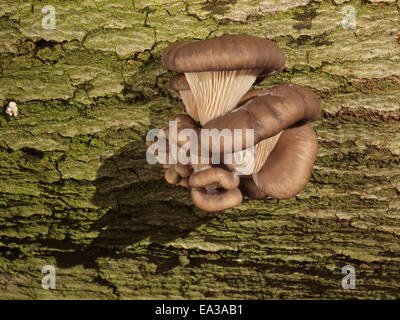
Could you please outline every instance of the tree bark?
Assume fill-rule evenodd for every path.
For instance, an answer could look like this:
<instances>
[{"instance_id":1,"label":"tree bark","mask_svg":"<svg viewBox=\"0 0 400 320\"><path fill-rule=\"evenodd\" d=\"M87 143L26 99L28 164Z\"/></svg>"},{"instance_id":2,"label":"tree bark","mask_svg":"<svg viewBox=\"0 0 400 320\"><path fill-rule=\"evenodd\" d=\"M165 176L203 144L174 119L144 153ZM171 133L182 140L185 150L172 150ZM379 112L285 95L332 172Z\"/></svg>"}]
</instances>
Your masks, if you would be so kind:
<instances>
[{"instance_id":1,"label":"tree bark","mask_svg":"<svg viewBox=\"0 0 400 320\"><path fill-rule=\"evenodd\" d=\"M137 299L261 299L277 298L370 299L400 297L400 107L400 72L399 1L387 0L354 1L262 0L170 1L154 0L50 1L55 8L56 30L43 29L43 2L0 0L0 106L16 100L19 110L17 118L2 112L0 116L0 298L68 299L72 298ZM182 102L172 96L166 86L173 74L160 65L161 52L171 42L206 38L226 34L245 33L272 39L284 50L288 62L283 73L255 84L259 88L267 88L280 83L294 83L312 88L322 101L323 117L313 124L319 139L319 153L310 183L294 200L244 201L241 206L216 214L205 213L193 207L188 190L168 185L163 179L163 169L146 163L144 139L149 128L162 128L174 115L183 111ZM41 287L42 269L46 264L56 267L56 290L46 290ZM356 271L356 290L342 289L342 267L353 265ZM355 13L355 29L347 29L346 18Z\"/></svg>"}]
</instances>

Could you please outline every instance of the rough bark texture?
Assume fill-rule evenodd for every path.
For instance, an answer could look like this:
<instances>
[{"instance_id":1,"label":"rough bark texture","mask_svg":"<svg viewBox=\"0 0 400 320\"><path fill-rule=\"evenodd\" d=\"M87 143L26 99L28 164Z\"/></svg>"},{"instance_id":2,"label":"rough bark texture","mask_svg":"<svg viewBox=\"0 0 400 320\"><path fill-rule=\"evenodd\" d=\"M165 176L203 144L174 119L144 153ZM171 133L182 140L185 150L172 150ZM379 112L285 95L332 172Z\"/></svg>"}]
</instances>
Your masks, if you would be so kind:
<instances>
[{"instance_id":1,"label":"rough bark texture","mask_svg":"<svg viewBox=\"0 0 400 320\"><path fill-rule=\"evenodd\" d=\"M400 73L399 2L388 0L353 1L261 0L180 1L142 0L32 1L0 0L0 106L14 99L20 110L18 118L11 118L3 111L0 116L0 298L56 299L61 298L207 299L330 298L400 298L400 108ZM174 75L160 67L160 53L171 42L207 38L225 33L246 33L272 39L286 52L287 66L282 74L257 84L260 89L280 83L294 83L312 88L320 97L324 111L323 118L313 124L319 138L320 150L311 181L299 196L289 201L244 201L241 206L219 214L207 214L192 207L188 191L164 183L161 167L146 164L144 138L149 128L165 126L167 120L184 109L182 103L167 92L166 83ZM45 30L41 28L42 8L46 3L56 7L57 30ZM44 290L41 286L43 265L55 265L57 273L57 290ZM356 268L357 290L343 290L341 268L349 263ZM342 28L342 8L347 5L355 7L357 26L353 31Z\"/></svg>"}]
</instances>

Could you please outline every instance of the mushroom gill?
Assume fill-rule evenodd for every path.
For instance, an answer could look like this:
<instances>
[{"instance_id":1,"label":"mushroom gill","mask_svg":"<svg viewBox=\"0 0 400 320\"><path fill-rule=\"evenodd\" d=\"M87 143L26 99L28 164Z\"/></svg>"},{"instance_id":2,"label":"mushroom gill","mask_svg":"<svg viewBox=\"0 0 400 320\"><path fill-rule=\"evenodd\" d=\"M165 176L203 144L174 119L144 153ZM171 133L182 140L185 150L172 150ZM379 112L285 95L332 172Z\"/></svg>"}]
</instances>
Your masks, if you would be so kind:
<instances>
[{"instance_id":1,"label":"mushroom gill","mask_svg":"<svg viewBox=\"0 0 400 320\"><path fill-rule=\"evenodd\" d=\"M259 72L258 70L237 70L227 71L217 71L195 72L185 73L186 78L194 97L195 102L198 107L198 112L200 123L203 125L209 121L232 110L237 105L240 100L250 88L256 79Z\"/></svg>"},{"instance_id":2,"label":"mushroom gill","mask_svg":"<svg viewBox=\"0 0 400 320\"><path fill-rule=\"evenodd\" d=\"M191 91L184 74L180 74L171 79L169 85L171 89L179 95L183 102L185 107L186 112L188 113L190 117L197 121L199 120L196 103L194 97L193 93Z\"/></svg>"},{"instance_id":3,"label":"mushroom gill","mask_svg":"<svg viewBox=\"0 0 400 320\"><path fill-rule=\"evenodd\" d=\"M246 70L216 71L185 73L186 78L194 98L199 118L202 125L234 109L249 90L259 74L260 70ZM231 160L228 167L241 175L249 175L259 171L270 153L279 139L280 133L276 135L260 142L253 148L236 152L231 155Z\"/></svg>"}]
</instances>

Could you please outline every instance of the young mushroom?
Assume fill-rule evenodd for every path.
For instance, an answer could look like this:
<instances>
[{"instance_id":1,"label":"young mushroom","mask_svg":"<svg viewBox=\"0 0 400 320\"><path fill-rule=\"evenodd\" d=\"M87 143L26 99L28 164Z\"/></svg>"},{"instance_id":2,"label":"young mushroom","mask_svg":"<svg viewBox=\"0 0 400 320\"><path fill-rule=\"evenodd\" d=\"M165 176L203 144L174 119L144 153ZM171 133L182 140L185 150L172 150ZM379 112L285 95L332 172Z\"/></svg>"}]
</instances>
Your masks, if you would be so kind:
<instances>
[{"instance_id":1,"label":"young mushroom","mask_svg":"<svg viewBox=\"0 0 400 320\"><path fill-rule=\"evenodd\" d=\"M191 188L191 192L193 203L200 209L211 212L219 211L234 207L242 202L242 194L238 188L240 179L238 175L219 167L213 167L207 170L201 170L191 175L189 179L189 185ZM210 186L214 186L211 189Z\"/></svg>"},{"instance_id":2,"label":"young mushroom","mask_svg":"<svg viewBox=\"0 0 400 320\"><path fill-rule=\"evenodd\" d=\"M5 111L7 115L9 115L11 117L17 117L18 115L18 108L16 102L12 101L10 101Z\"/></svg>"}]
</instances>

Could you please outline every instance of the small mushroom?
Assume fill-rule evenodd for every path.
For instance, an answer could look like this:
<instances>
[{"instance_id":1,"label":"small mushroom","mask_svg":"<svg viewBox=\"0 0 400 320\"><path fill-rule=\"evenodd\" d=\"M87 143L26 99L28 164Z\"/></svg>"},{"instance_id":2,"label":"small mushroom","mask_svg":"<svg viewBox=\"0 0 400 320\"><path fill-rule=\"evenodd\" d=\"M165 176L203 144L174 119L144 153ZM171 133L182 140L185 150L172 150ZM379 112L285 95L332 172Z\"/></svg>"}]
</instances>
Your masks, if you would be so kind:
<instances>
[{"instance_id":1,"label":"small mushroom","mask_svg":"<svg viewBox=\"0 0 400 320\"><path fill-rule=\"evenodd\" d=\"M18 115L18 108L16 102L12 101L10 101L5 111L7 115L9 115L11 117L17 117Z\"/></svg>"},{"instance_id":2,"label":"small mushroom","mask_svg":"<svg viewBox=\"0 0 400 320\"><path fill-rule=\"evenodd\" d=\"M179 164L174 164L169 166L166 171L165 174L165 179L168 183L173 184L178 184L183 179L188 178L193 171L193 168L189 165L184 165L177 163Z\"/></svg>"},{"instance_id":3,"label":"small mushroom","mask_svg":"<svg viewBox=\"0 0 400 320\"><path fill-rule=\"evenodd\" d=\"M175 169L174 165L170 165L166 171L164 176L166 181L170 184L177 184L181 179L180 175L178 173Z\"/></svg>"},{"instance_id":4,"label":"small mushroom","mask_svg":"<svg viewBox=\"0 0 400 320\"><path fill-rule=\"evenodd\" d=\"M242 202L242 195L238 187L240 180L238 175L219 167L213 167L196 172L191 175L189 179L189 185L192 189L191 192L193 203L200 209L211 212L219 211L234 207Z\"/></svg>"}]
</instances>

